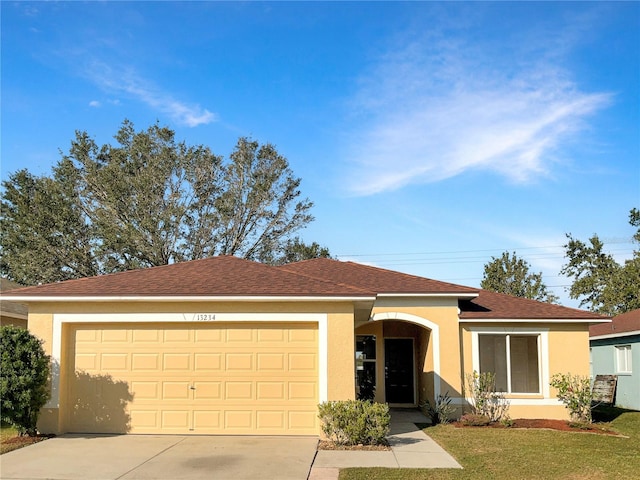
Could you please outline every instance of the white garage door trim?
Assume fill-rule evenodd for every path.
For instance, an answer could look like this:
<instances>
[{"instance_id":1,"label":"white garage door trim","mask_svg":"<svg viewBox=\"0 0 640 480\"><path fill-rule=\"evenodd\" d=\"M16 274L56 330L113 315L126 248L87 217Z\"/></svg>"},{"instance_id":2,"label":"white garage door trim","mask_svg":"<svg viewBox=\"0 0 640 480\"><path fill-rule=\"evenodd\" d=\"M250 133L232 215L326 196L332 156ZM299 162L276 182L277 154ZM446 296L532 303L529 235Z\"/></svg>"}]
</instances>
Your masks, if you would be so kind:
<instances>
[{"instance_id":1,"label":"white garage door trim","mask_svg":"<svg viewBox=\"0 0 640 480\"><path fill-rule=\"evenodd\" d=\"M63 323L190 323L213 324L221 322L313 322L318 324L318 337L319 403L325 402L328 396L327 359L327 344L328 340L327 325L327 314L309 313L213 313L208 312L204 313L162 313L152 314L138 313L116 314L53 314L52 367L51 398L44 408L59 408L59 383Z\"/></svg>"}]
</instances>

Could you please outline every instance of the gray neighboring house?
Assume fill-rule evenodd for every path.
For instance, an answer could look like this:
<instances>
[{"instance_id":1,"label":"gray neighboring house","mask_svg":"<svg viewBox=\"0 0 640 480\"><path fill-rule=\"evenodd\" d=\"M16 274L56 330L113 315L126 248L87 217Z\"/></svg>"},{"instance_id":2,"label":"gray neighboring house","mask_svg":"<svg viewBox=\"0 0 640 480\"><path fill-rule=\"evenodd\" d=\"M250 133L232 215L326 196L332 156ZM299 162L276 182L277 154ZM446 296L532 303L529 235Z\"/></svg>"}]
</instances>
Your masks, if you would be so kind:
<instances>
[{"instance_id":1,"label":"gray neighboring house","mask_svg":"<svg viewBox=\"0 0 640 480\"><path fill-rule=\"evenodd\" d=\"M617 375L617 385L615 402L616 406L629 409L640 410L640 308L612 318L612 323L593 324L590 328L591 373L593 378L598 374Z\"/></svg>"}]
</instances>

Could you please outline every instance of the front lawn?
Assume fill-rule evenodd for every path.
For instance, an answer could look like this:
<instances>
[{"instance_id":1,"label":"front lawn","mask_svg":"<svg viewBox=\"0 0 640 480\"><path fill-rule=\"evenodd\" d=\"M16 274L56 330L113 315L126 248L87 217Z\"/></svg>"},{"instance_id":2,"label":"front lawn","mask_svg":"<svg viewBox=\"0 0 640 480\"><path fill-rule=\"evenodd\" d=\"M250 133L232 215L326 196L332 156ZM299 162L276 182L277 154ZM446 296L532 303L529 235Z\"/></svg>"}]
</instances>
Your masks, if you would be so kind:
<instances>
[{"instance_id":1,"label":"front lawn","mask_svg":"<svg viewBox=\"0 0 640 480\"><path fill-rule=\"evenodd\" d=\"M577 433L542 430L497 429L487 428L456 428L451 425L440 425L423 430L451 454L463 466L464 470L426 469L351 468L340 470L340 480L371 480L476 479L494 479L498 478L537 479L562 478L582 479L637 478L640 471L640 412L627 412L621 414L610 423L611 428L628 437L624 438L588 433Z\"/></svg>"}]
</instances>

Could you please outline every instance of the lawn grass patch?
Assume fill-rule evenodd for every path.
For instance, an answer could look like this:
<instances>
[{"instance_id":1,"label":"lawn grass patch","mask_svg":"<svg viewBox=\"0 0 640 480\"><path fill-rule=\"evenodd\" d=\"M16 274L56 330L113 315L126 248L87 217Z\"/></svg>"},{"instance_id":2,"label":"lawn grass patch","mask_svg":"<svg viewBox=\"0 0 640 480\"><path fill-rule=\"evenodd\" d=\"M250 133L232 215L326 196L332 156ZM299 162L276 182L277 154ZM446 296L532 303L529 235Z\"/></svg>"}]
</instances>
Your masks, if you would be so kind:
<instances>
[{"instance_id":1,"label":"lawn grass patch","mask_svg":"<svg viewBox=\"0 0 640 480\"><path fill-rule=\"evenodd\" d=\"M423 430L446 450L463 466L463 470L447 469L419 469L351 468L341 470L339 480L365 480L484 479L507 478L531 479L566 478L585 480L616 478L636 478L640 469L640 412L626 412L617 416L608 426L624 435L619 437L599 434L531 429L456 428L452 425L440 425Z\"/></svg>"}]
</instances>

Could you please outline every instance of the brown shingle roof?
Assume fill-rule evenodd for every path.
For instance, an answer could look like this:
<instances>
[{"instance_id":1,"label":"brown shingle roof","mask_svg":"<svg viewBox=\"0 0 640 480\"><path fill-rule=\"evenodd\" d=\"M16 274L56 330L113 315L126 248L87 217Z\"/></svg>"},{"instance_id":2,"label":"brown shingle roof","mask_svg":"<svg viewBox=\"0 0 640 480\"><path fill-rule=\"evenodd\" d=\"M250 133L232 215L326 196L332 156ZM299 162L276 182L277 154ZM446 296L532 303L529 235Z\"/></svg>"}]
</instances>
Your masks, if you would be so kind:
<instances>
[{"instance_id":1,"label":"brown shingle roof","mask_svg":"<svg viewBox=\"0 0 640 480\"><path fill-rule=\"evenodd\" d=\"M613 318L611 323L604 323L593 325L589 328L590 337L605 335L614 335L629 332L640 331L640 309L638 309L613 317Z\"/></svg>"},{"instance_id":2,"label":"brown shingle roof","mask_svg":"<svg viewBox=\"0 0 640 480\"><path fill-rule=\"evenodd\" d=\"M434 280L398 272L351 262L343 262L322 258L318 258L276 267L280 270L291 272L310 278L321 279L368 290L380 294L459 294L460 296L477 294L477 289Z\"/></svg>"},{"instance_id":3,"label":"brown shingle roof","mask_svg":"<svg viewBox=\"0 0 640 480\"><path fill-rule=\"evenodd\" d=\"M305 277L266 265L230 256L220 256L205 259L93 277L13 290L10 295L28 297L134 297L187 296L191 297L208 296L373 296L372 292L359 288L317 279Z\"/></svg>"},{"instance_id":4,"label":"brown shingle roof","mask_svg":"<svg viewBox=\"0 0 640 480\"><path fill-rule=\"evenodd\" d=\"M38 286L13 290L10 295L24 299L61 298L126 298L217 297L332 297L371 298L382 294L453 295L459 297L462 320L485 319L554 319L602 321L606 318L593 313L448 283L365 265L328 259L316 259L275 267L230 256L221 256L206 259Z\"/></svg>"},{"instance_id":5,"label":"brown shingle roof","mask_svg":"<svg viewBox=\"0 0 640 480\"><path fill-rule=\"evenodd\" d=\"M459 303L461 311L460 318L465 320L476 319L551 319L584 320L593 319L594 322L603 321L607 318L595 313L537 301L484 290L480 290L478 297L471 300L464 300Z\"/></svg>"}]
</instances>

